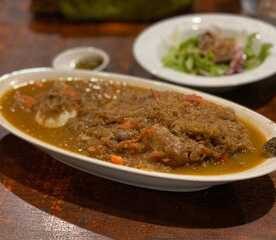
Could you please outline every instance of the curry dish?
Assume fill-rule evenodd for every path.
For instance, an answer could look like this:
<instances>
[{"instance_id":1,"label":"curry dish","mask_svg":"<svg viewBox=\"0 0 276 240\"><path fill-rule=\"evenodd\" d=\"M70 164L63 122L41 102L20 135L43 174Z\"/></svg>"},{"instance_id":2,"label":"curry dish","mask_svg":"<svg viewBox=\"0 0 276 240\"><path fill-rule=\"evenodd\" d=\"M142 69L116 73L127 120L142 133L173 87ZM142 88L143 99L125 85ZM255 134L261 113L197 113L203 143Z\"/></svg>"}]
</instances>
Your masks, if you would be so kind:
<instances>
[{"instance_id":1,"label":"curry dish","mask_svg":"<svg viewBox=\"0 0 276 240\"><path fill-rule=\"evenodd\" d=\"M117 164L146 170L185 174L197 174L206 175L223 174L245 170L263 162L262 147L266 140L264 136L255 128L248 123L239 120L232 110L210 102L197 95L187 95L170 91L160 91L130 86L124 83L110 80L92 79L83 80L51 80L35 82L22 86L17 87L5 93L1 99L1 110L4 117L17 128L36 138L59 147L88 156Z\"/></svg>"}]
</instances>

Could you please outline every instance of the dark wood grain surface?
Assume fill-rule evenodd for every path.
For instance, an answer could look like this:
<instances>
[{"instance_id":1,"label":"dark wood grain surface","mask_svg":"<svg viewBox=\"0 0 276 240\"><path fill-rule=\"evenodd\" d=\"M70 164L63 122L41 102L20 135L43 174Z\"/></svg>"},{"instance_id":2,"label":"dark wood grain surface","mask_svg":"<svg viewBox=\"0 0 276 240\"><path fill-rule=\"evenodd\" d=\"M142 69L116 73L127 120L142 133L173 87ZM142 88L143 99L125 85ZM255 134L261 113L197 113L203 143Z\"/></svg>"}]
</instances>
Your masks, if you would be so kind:
<instances>
[{"instance_id":1,"label":"dark wood grain surface","mask_svg":"<svg viewBox=\"0 0 276 240\"><path fill-rule=\"evenodd\" d=\"M275 195L276 173L250 180L225 185L194 193L172 193L147 190L124 185L92 176L69 167L51 158L27 143L9 134L0 143L0 240L45 240L90 239L105 240L109 239L126 240L232 240L276 240L276 212ZM33 19L30 13L28 0L1 0L0 5L0 74L23 68L49 66L53 57L62 50L76 46L91 45L103 48L111 54L111 64L108 71L124 73L151 78L155 78L139 67L135 62L132 55L132 43L137 34L145 28L148 24L106 23L89 24L65 23L58 19ZM261 83L246 86L231 92L220 94L224 97L233 100L249 107L276 121L276 76ZM196 11L238 11L237 1L208 1L196 4Z\"/></svg>"}]
</instances>

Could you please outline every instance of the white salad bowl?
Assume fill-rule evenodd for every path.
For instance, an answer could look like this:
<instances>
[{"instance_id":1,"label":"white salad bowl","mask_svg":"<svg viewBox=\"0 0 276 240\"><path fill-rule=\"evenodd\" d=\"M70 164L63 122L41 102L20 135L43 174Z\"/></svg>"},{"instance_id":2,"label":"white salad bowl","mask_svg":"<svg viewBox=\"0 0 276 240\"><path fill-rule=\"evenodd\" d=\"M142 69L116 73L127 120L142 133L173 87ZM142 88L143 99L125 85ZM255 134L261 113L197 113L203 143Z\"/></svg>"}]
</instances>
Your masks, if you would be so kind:
<instances>
[{"instance_id":1,"label":"white salad bowl","mask_svg":"<svg viewBox=\"0 0 276 240\"><path fill-rule=\"evenodd\" d=\"M276 170L276 158L269 158L255 167L245 171L235 173L209 176L197 175L181 175L149 171L117 165L107 162L68 151L44 142L33 137L16 128L0 113L0 125L12 134L29 142L43 150L56 159L66 164L91 174L112 180L131 185L152 189L171 191L182 191L184 192L195 191L230 182L253 178L267 174ZM30 69L18 71L4 76L0 78L0 96L13 87L19 85L33 81L38 81L43 79L80 78L82 79L97 78L127 82L130 85L138 86L162 91L166 90L175 91L187 94L197 94L212 102L232 108L240 118L244 119L256 127L269 139L276 136L276 124L263 116L257 113L237 104L208 94L182 87L160 82L156 82L141 78L110 73L93 72L76 70L72 71L59 70L48 68L40 68L36 69Z\"/></svg>"},{"instance_id":2,"label":"white salad bowl","mask_svg":"<svg viewBox=\"0 0 276 240\"><path fill-rule=\"evenodd\" d=\"M276 28L269 24L256 19L229 14L192 14L161 21L148 28L139 35L135 41L133 49L134 55L138 63L146 70L152 74L162 79L170 81L174 83L205 89L220 91L228 90L238 86L251 83L262 80L276 73ZM161 59L168 50L171 45L174 45L192 36L195 36L204 31L212 29L217 27L223 31L230 32L235 32L239 34L248 35L253 33L257 33L258 41L261 43L267 42L273 45L270 54L262 64L253 69L237 74L217 77L199 76L177 71L163 66Z\"/></svg>"}]
</instances>

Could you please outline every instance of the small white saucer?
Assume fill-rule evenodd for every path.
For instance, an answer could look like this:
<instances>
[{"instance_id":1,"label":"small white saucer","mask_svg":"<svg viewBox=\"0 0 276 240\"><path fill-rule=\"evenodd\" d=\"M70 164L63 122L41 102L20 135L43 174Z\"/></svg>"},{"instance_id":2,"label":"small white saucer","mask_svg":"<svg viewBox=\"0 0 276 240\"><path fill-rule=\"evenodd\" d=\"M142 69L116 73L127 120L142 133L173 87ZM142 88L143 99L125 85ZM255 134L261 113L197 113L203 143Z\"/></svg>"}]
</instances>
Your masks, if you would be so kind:
<instances>
[{"instance_id":1,"label":"small white saucer","mask_svg":"<svg viewBox=\"0 0 276 240\"><path fill-rule=\"evenodd\" d=\"M101 57L103 61L100 65L92 70L90 71L101 71L105 69L108 65L110 61L110 57L109 56L106 52L101 49L100 49L93 47L76 47L78 48L74 48L66 50L57 55L54 59L52 63L52 65L55 69L64 70L71 70L76 69L76 63L83 59L90 57Z\"/></svg>"}]
</instances>

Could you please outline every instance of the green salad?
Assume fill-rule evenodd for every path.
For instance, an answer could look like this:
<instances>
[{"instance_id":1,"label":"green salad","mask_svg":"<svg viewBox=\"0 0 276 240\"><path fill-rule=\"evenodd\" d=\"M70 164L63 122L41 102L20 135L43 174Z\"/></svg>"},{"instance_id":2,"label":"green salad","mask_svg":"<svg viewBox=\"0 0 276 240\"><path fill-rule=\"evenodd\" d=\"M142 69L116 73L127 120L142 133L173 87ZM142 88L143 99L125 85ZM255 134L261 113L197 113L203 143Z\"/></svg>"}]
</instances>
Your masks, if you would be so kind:
<instances>
[{"instance_id":1,"label":"green salad","mask_svg":"<svg viewBox=\"0 0 276 240\"><path fill-rule=\"evenodd\" d=\"M251 34L243 38L225 36L220 32L216 32L207 31L197 36L186 39L176 46L170 47L168 51L162 59L163 66L182 72L184 72L196 75L211 76L216 76L231 75L255 68L264 62L269 55L273 44L267 43L260 43L257 39L257 33Z\"/></svg>"}]
</instances>

